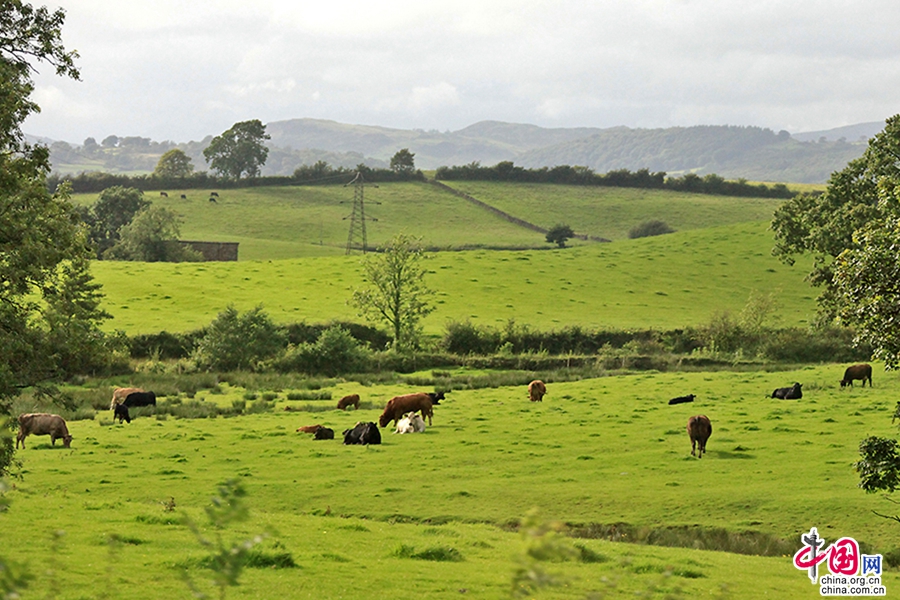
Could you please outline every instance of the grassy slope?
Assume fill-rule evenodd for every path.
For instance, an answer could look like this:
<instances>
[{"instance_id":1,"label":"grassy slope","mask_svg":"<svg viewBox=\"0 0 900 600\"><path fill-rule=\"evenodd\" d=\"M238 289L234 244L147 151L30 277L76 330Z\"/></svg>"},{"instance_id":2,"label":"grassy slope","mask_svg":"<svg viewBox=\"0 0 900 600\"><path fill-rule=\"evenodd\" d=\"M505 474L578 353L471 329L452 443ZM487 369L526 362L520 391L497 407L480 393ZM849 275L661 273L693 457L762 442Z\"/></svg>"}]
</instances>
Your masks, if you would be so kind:
<instances>
[{"instance_id":1,"label":"grassy slope","mask_svg":"<svg viewBox=\"0 0 900 600\"><path fill-rule=\"evenodd\" d=\"M740 311L753 289L777 294L783 324L792 325L806 323L814 309L814 293L802 279L808 269L803 260L791 268L771 257L772 238L766 223L749 223L562 250L507 252L481 251L437 253L428 263L428 285L435 290L436 311L425 321L426 332L440 333L447 321L469 319L480 324L501 325L509 319L545 329L574 325L614 328L673 328L706 322L715 310ZM191 330L207 324L230 303L243 311L261 303L275 321L325 322L334 319L355 319L355 313L347 303L353 289L362 285L359 255L235 263L169 264L95 262L93 270L107 297L105 308L116 317L107 326L133 333Z\"/></svg>"},{"instance_id":2,"label":"grassy slope","mask_svg":"<svg viewBox=\"0 0 900 600\"><path fill-rule=\"evenodd\" d=\"M235 241L240 243L239 256L241 260L275 259L345 254L347 239L354 196L353 188L340 186L295 186L222 190L217 204L211 204L205 191L185 190L186 200L179 199L181 191L170 191L167 199L149 192L145 197L157 204L174 210L183 218L182 239L213 241ZM541 234L516 226L457 197L424 183L393 183L365 189L366 214L378 220L366 222L369 245L378 245L400 232L423 236L426 244L440 247L470 245L518 247L525 246L540 247L546 244ZM80 194L73 199L80 204L96 201L96 195Z\"/></svg>"},{"instance_id":3,"label":"grassy slope","mask_svg":"<svg viewBox=\"0 0 900 600\"><path fill-rule=\"evenodd\" d=\"M183 217L182 239L240 242L240 260L255 260L342 255L345 249L353 203L353 188L340 186L255 187L221 191L218 204L210 204L205 191L185 190L186 200L179 199L181 191L170 190L168 199L149 192L146 197L155 203L173 209ZM656 190L471 182L450 184L517 217L547 228L560 221L568 222L580 233L621 240L634 225L650 219L663 219L678 231L769 219L779 201L685 194ZM366 188L367 215L379 219L367 223L368 242L374 246L401 232L422 236L426 245L437 247L547 247L543 235L514 225L462 199L424 183L389 183ZM89 204L96 200L96 194L80 194L73 197L76 203Z\"/></svg>"},{"instance_id":4,"label":"grassy slope","mask_svg":"<svg viewBox=\"0 0 900 600\"><path fill-rule=\"evenodd\" d=\"M643 222L655 219L664 221L677 231L712 227L740 222L770 219L775 209L783 201L770 199L725 197L698 194L676 193L659 190L481 182L446 182L450 186L513 215L546 228L558 223L570 224L577 233L614 240L626 239L630 229Z\"/></svg>"},{"instance_id":5,"label":"grassy slope","mask_svg":"<svg viewBox=\"0 0 900 600\"><path fill-rule=\"evenodd\" d=\"M251 534L271 525L283 550L291 552L303 568L289 571L250 571L232 597L350 597L367 590L373 598L455 598L464 587L477 597L502 598L520 545L516 536L491 525L518 518L536 506L546 518L582 523L628 523L653 527L688 525L768 532L792 542L814 525L829 542L844 534L869 543L877 553L897 547L895 527L870 512L892 510L881 498L858 490L852 466L862 436L893 434L889 416L900 390L897 374L876 372L874 388L839 389L840 366L822 366L789 373L649 373L551 385L543 404L529 404L523 387L453 392L436 411L435 424L423 436L386 436L380 447L344 447L337 441L316 442L294 431L298 425L321 422L340 431L359 420L376 420L378 409L357 412L273 413L227 419L181 421L138 418L129 426L109 426L107 413L95 421L72 422L73 450L51 449L46 438L30 438L24 452L25 478L9 495L13 509L2 517L5 538L19 541L3 549L12 558L47 566L54 558L46 541L53 530L67 531L57 562L64 598L80 598L112 564L104 540L112 532L127 539L107 577L119 598L175 597L185 590L171 566L201 552L185 529L162 521L188 513L196 519L218 481L237 476L247 487L255 518L240 530ZM557 596L574 598L603 589L602 576L617 581L616 592L678 586L689 596L715 596L724 583L731 598L790 598L818 596L805 574L792 568L790 557L762 558L680 549L652 548L587 540L584 544L610 561L583 565L548 565L578 577ZM692 460L684 424L688 415L706 413L714 424L707 457ZM449 545L463 554L464 563L430 563L391 556L400 543L420 549ZM342 383L334 397L354 389L377 406L402 388L396 386L360 388ZM795 380L805 383L802 401L779 401L766 397L771 389ZM667 398L690 391L699 396L694 404L666 406ZM224 404L241 397L241 390L225 388L225 394L201 396ZM657 571L668 565L685 574L663 582ZM162 504L172 496L178 505L174 514L164 512ZM897 590L900 579L895 572L886 577L888 589ZM47 589L47 575L40 569L38 586Z\"/></svg>"}]
</instances>

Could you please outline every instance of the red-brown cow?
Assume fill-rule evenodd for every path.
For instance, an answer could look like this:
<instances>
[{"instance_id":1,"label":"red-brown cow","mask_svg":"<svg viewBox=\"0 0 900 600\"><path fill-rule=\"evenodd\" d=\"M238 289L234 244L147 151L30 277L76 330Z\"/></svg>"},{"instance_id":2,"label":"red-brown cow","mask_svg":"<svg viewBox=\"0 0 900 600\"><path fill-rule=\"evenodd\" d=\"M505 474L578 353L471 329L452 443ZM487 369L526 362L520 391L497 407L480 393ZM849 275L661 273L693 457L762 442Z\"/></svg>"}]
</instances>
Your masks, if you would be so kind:
<instances>
[{"instance_id":1,"label":"red-brown cow","mask_svg":"<svg viewBox=\"0 0 900 600\"><path fill-rule=\"evenodd\" d=\"M529 397L532 402L541 402L543 397L547 392L546 385L540 380L534 380L528 385L528 389Z\"/></svg>"},{"instance_id":2,"label":"red-brown cow","mask_svg":"<svg viewBox=\"0 0 900 600\"><path fill-rule=\"evenodd\" d=\"M323 428L323 426L319 424L311 425L303 426L299 427L296 431L298 432L315 434L319 429Z\"/></svg>"},{"instance_id":3,"label":"red-brown cow","mask_svg":"<svg viewBox=\"0 0 900 600\"><path fill-rule=\"evenodd\" d=\"M862 380L862 385L864 388L867 379L871 388L872 384L872 367L868 364L858 364L848 367L845 371L844 377L841 381L841 387L849 386L853 387L853 380Z\"/></svg>"},{"instance_id":4,"label":"red-brown cow","mask_svg":"<svg viewBox=\"0 0 900 600\"><path fill-rule=\"evenodd\" d=\"M688 418L687 431L690 437L692 445L692 456L698 456L700 459L706 451L706 443L711 434L712 430L710 420L704 415L699 415ZM699 454L695 454L695 449L699 449Z\"/></svg>"},{"instance_id":5,"label":"red-brown cow","mask_svg":"<svg viewBox=\"0 0 900 600\"><path fill-rule=\"evenodd\" d=\"M379 420L379 425L385 428L392 419L396 427L398 422L406 413L420 411L423 418L427 417L430 425L432 424L433 410L433 405L430 396L426 393L415 393L405 395L397 396L389 400Z\"/></svg>"},{"instance_id":6,"label":"red-brown cow","mask_svg":"<svg viewBox=\"0 0 900 600\"><path fill-rule=\"evenodd\" d=\"M356 409L359 410L360 396L357 394L351 394L341 398L338 402L337 408L341 410L345 410L352 406Z\"/></svg>"}]
</instances>

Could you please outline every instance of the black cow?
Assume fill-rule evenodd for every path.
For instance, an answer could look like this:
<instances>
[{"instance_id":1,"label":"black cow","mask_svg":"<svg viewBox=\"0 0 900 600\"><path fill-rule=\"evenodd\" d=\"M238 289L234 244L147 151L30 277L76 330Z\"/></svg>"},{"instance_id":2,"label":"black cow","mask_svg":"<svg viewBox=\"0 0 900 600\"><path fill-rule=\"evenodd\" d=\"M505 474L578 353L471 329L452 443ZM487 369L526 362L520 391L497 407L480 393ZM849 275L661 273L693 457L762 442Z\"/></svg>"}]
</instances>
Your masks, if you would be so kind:
<instances>
[{"instance_id":1,"label":"black cow","mask_svg":"<svg viewBox=\"0 0 900 600\"><path fill-rule=\"evenodd\" d=\"M180 197L182 199L187 199L186 194L181 194Z\"/></svg>"},{"instance_id":2,"label":"black cow","mask_svg":"<svg viewBox=\"0 0 900 600\"><path fill-rule=\"evenodd\" d=\"M116 404L114 408L114 420L118 419L120 424L124 421L130 423L131 420L128 408L125 404Z\"/></svg>"},{"instance_id":3,"label":"black cow","mask_svg":"<svg viewBox=\"0 0 900 600\"><path fill-rule=\"evenodd\" d=\"M439 405L439 401L445 399L445 392L428 392L427 394L431 399L433 405Z\"/></svg>"},{"instance_id":4,"label":"black cow","mask_svg":"<svg viewBox=\"0 0 900 600\"><path fill-rule=\"evenodd\" d=\"M696 397L694 394L689 394L689 395L673 398L668 401L668 405L673 405L682 403L693 402Z\"/></svg>"},{"instance_id":5,"label":"black cow","mask_svg":"<svg viewBox=\"0 0 900 600\"><path fill-rule=\"evenodd\" d=\"M772 394L771 398L788 399L798 399L802 398L801 384L795 382L793 386L775 389Z\"/></svg>"},{"instance_id":6,"label":"black cow","mask_svg":"<svg viewBox=\"0 0 900 600\"><path fill-rule=\"evenodd\" d=\"M217 203L217 201L215 197L210 197L209 200L209 202L213 203Z\"/></svg>"},{"instance_id":7,"label":"black cow","mask_svg":"<svg viewBox=\"0 0 900 600\"><path fill-rule=\"evenodd\" d=\"M213 191L211 193L210 191L210 196L213 197L217 197L220 195L217 192Z\"/></svg>"},{"instance_id":8,"label":"black cow","mask_svg":"<svg viewBox=\"0 0 900 600\"><path fill-rule=\"evenodd\" d=\"M325 427L321 427L314 433L314 440L329 440L334 439L334 430L330 428Z\"/></svg>"},{"instance_id":9,"label":"black cow","mask_svg":"<svg viewBox=\"0 0 900 600\"><path fill-rule=\"evenodd\" d=\"M162 191L160 193L161 198L162 197L168 197L168 194L166 192Z\"/></svg>"},{"instance_id":10,"label":"black cow","mask_svg":"<svg viewBox=\"0 0 900 600\"><path fill-rule=\"evenodd\" d=\"M130 408L148 406L156 406L156 396L154 392L150 391L148 392L133 392L126 397L122 404Z\"/></svg>"},{"instance_id":11,"label":"black cow","mask_svg":"<svg viewBox=\"0 0 900 600\"><path fill-rule=\"evenodd\" d=\"M380 432L375 423L371 422L364 423L359 421L354 428L343 431L345 445L350 445L357 444L361 445L374 444L381 444L381 437Z\"/></svg>"}]
</instances>

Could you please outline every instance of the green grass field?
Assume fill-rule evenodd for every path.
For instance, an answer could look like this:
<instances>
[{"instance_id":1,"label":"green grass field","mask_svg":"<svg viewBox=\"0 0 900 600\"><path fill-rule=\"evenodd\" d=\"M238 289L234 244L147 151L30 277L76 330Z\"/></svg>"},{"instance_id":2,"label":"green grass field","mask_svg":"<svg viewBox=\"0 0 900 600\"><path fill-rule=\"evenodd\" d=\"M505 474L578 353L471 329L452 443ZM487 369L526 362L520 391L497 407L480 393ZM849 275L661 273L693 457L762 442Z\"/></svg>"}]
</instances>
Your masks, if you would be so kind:
<instances>
[{"instance_id":1,"label":"green grass field","mask_svg":"<svg viewBox=\"0 0 900 600\"><path fill-rule=\"evenodd\" d=\"M715 311L740 311L753 290L774 294L780 306L777 315L785 326L807 324L813 315L815 292L804 282L807 260L790 267L771 257L772 238L766 223L755 222L561 250L503 252L493 251L443 252L434 254L427 264L427 283L434 291L435 310L424 322L426 333L439 334L448 320L470 320L477 324L502 325L510 319L545 330L571 325L617 329L644 328L670 329L707 322ZM205 326L230 303L243 311L260 304L277 322L321 322L358 319L348 302L354 288L362 287L360 255L281 260L170 264L100 261L92 268L106 295L105 307L115 318L106 325L132 333L190 330Z\"/></svg>"},{"instance_id":2,"label":"green grass field","mask_svg":"<svg viewBox=\"0 0 900 600\"><path fill-rule=\"evenodd\" d=\"M550 385L544 403L529 403L524 387L455 391L435 411L435 424L422 435L395 436L383 429L384 443L376 447L350 447L294 432L300 424L323 423L339 432L359 420L377 420L378 408L353 412L284 412L283 405L333 405L333 401L289 402L283 389L275 412L231 418L188 420L139 418L129 425L110 425L107 412L92 421L72 421L73 449L51 448L47 438L27 438L28 448L20 453L26 476L8 496L13 505L3 519L4 538L24 541L5 548L10 558L40 566L54 565L61 598L93 598L109 585L115 598L176 597L187 594L174 566L198 559L204 552L178 520L185 514L202 521L201 510L220 481L237 477L247 489L253 518L225 536L275 530L262 548L291 553L298 569L250 569L230 598L340 598L363 593L380 598L458 598L462 589L474 597L505 598L516 558L524 551L519 535L500 527L538 508L542 517L578 525L625 525L654 532L685 525L700 540L704 531L756 532L786 541L789 554L799 547L799 535L814 525L829 542L848 535L883 554L897 547L896 527L870 511L891 511L892 505L857 488L853 465L859 440L868 435L892 435L890 416L900 389L900 377L877 368L874 388L841 390L837 385L843 369L835 365L778 373L649 373ZM684 597L775 598L817 598L819 592L786 556L765 557L579 539L604 562L547 564L572 578L569 585L543 597L585 598L588 593L608 591L616 597L649 590L654 598L680 589ZM714 426L705 458L693 459L684 425L689 414L707 413ZM406 387L343 384L332 390L335 398L353 389L376 407ZM436 562L395 556L401 544L419 550L453 548L463 562ZM801 401L772 400L771 389L796 380L805 383ZM221 393L200 393L196 398L226 404L241 397L242 390L224 386ZM698 394L694 404L667 406L667 398L690 392ZM127 541L112 557L105 541L112 533ZM55 529L67 532L55 554L48 540ZM897 589L900 579L894 571L884 577L889 590ZM163 507L173 497L174 512ZM607 591L604 578L617 584Z\"/></svg>"},{"instance_id":3,"label":"green grass field","mask_svg":"<svg viewBox=\"0 0 900 600\"><path fill-rule=\"evenodd\" d=\"M820 589L790 563L801 534L815 526L829 543L844 535L866 543L866 552L900 552L898 525L871 512L896 513L895 506L857 488L858 442L868 435L897 436L890 419L900 393L900 377L877 366L873 388L839 388L844 365L816 365L789 372L647 372L549 384L544 403L529 403L524 386L452 391L435 412L435 424L423 435L396 436L383 429L383 446L352 447L294 432L299 425L322 423L340 432L360 420L376 420L387 398L419 388L417 384L363 385L342 378L328 383L333 400L287 400L290 390L278 388L274 410L229 418L183 419L142 416L129 425L112 424L109 411L71 423L72 449L51 448L48 438L28 437L21 480L13 480L9 510L0 515L0 555L28 564L35 580L22 598L178 598L191 594L178 573L182 566L213 595L200 562L205 552L181 520L186 514L199 523L218 483L236 477L248 492L251 520L220 533L229 541L267 531L263 552L292 554L297 568L248 568L228 598L506 598L527 545L510 525L536 508L542 517L596 533L567 543L583 545L587 561L546 563L542 567L565 577L563 584L529 598L816 598ZM494 206L544 227L568 219L577 231L613 238L613 243L581 243L565 250L547 249L542 235L520 228L428 184L386 184L366 192L375 221L368 233L373 244L400 232L419 234L431 246L533 247L522 251L477 250L433 253L427 263L436 309L424 322L426 334L437 336L451 319L501 327L510 320L537 328L670 329L706 323L716 311L740 311L754 290L775 295L777 325L806 325L814 316L816 291L804 281L808 259L790 268L774 259L768 220L778 202L623 190L476 183L452 184ZM240 262L179 264L95 262L92 269L106 296L104 306L114 317L106 326L129 334L192 330L206 325L229 304L243 311L259 305L277 322L359 320L346 302L361 282L360 255L343 256L352 189L302 187L223 190L216 206L196 192L148 198L174 208L184 217L183 239L241 241ZM685 424L689 415L708 414L714 427L705 458L692 459ZM224 383L190 397L225 407L242 400L247 390ZM627 229L648 219L665 219L678 233L628 241ZM329 409L342 394L360 392L365 409L345 413ZM805 396L799 401L772 400L771 390L801 381ZM108 402L110 388L90 380L71 391ZM678 540L679 547L608 541L613 527L619 540ZM889 598L900 588L897 569L883 575ZM696 393L693 404L667 405L669 397ZM458 562L411 558L420 553L461 558ZM17 408L32 411L26 396ZM420 382L432 373L409 375Z\"/></svg>"}]
</instances>

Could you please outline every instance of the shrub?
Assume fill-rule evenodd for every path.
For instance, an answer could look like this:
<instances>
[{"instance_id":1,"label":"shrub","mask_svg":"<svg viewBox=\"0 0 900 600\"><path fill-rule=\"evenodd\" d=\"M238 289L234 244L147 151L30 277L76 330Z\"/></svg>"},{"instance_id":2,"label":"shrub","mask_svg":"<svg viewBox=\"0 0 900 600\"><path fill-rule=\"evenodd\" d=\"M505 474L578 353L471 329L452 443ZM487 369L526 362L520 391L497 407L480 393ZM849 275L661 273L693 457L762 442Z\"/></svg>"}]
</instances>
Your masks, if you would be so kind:
<instances>
[{"instance_id":1,"label":"shrub","mask_svg":"<svg viewBox=\"0 0 900 600\"><path fill-rule=\"evenodd\" d=\"M239 370L254 370L260 361L271 358L277 354L284 346L284 337L260 306L240 315L233 306L228 306L212 323L199 343L194 356L198 364L205 368L224 371Z\"/></svg>"},{"instance_id":2,"label":"shrub","mask_svg":"<svg viewBox=\"0 0 900 600\"><path fill-rule=\"evenodd\" d=\"M360 372L369 369L370 352L364 347L342 326L336 325L324 330L314 344L304 343L290 347L278 358L272 361L272 367L281 372L298 371L313 374L319 373L332 376L342 373Z\"/></svg>"},{"instance_id":3,"label":"shrub","mask_svg":"<svg viewBox=\"0 0 900 600\"><path fill-rule=\"evenodd\" d=\"M675 231L664 222L659 220L651 220L642 223L632 228L629 232L629 238L633 239L661 235L671 233Z\"/></svg>"}]
</instances>

